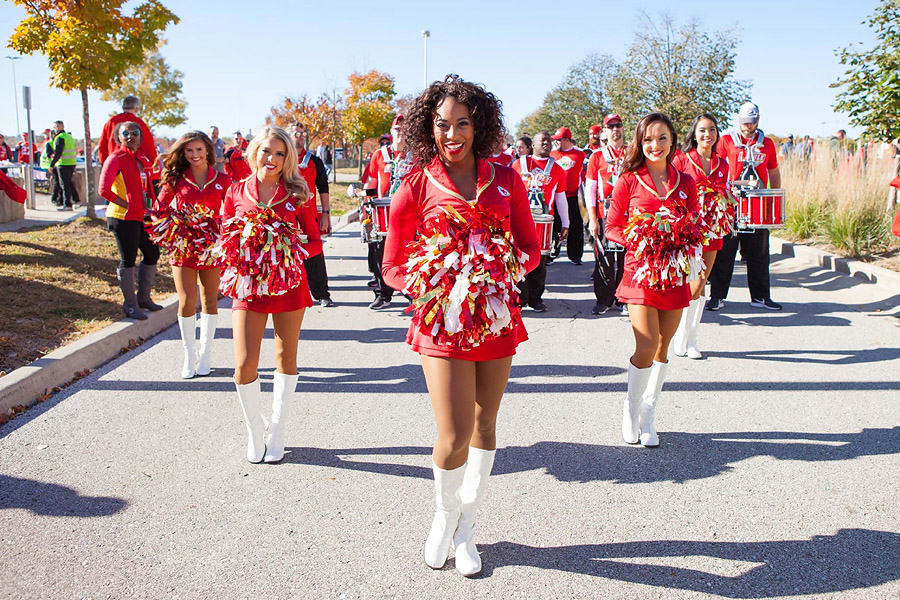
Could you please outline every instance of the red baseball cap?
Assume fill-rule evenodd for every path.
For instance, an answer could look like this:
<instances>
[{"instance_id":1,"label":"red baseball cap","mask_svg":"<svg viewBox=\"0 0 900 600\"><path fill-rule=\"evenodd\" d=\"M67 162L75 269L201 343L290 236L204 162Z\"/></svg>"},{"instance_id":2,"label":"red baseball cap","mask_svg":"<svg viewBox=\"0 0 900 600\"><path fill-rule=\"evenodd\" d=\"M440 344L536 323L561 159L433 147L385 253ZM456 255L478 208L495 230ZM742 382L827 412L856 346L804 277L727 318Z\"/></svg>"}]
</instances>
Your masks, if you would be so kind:
<instances>
[{"instance_id":1,"label":"red baseball cap","mask_svg":"<svg viewBox=\"0 0 900 600\"><path fill-rule=\"evenodd\" d=\"M617 113L613 113L606 116L603 121L603 126L608 126L612 122L617 121L621 123L622 121L621 117Z\"/></svg>"},{"instance_id":2,"label":"red baseball cap","mask_svg":"<svg viewBox=\"0 0 900 600\"><path fill-rule=\"evenodd\" d=\"M392 123L392 128L399 125L405 118L405 116L401 114L398 114L394 119Z\"/></svg>"},{"instance_id":3,"label":"red baseball cap","mask_svg":"<svg viewBox=\"0 0 900 600\"><path fill-rule=\"evenodd\" d=\"M379 142L383 140L393 141L393 136L390 134L386 133L381 135L378 139Z\"/></svg>"},{"instance_id":4,"label":"red baseball cap","mask_svg":"<svg viewBox=\"0 0 900 600\"><path fill-rule=\"evenodd\" d=\"M600 134L602 129L600 125L592 125L589 129L589 134L592 135L598 135Z\"/></svg>"},{"instance_id":5,"label":"red baseball cap","mask_svg":"<svg viewBox=\"0 0 900 600\"><path fill-rule=\"evenodd\" d=\"M551 139L556 140L567 139L571 140L573 136L569 128L565 127L560 127L555 134L551 136Z\"/></svg>"}]
</instances>

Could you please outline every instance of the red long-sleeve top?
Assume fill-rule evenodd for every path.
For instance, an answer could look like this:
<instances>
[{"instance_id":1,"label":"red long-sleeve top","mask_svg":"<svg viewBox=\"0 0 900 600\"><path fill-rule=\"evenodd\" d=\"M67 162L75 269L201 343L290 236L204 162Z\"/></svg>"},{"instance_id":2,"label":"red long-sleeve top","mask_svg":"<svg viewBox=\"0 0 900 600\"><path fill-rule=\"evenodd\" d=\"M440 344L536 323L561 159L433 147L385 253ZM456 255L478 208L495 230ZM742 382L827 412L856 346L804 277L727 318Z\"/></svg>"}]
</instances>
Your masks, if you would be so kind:
<instances>
[{"instance_id":1,"label":"red long-sleeve top","mask_svg":"<svg viewBox=\"0 0 900 600\"><path fill-rule=\"evenodd\" d=\"M690 212L696 214L699 209L696 184L690 176L679 171L670 165L668 169L668 177L665 187L667 191L665 198L659 196L646 166L642 166L638 171L623 173L615 184L610 209L605 225L605 234L607 238L626 247L624 274L615 295L624 303L648 305L661 310L673 310L686 307L691 299L690 286L686 284L660 291L642 287L632 281L640 261L634 255L634 245L626 243L624 231L634 210L655 214L664 203L684 206Z\"/></svg>"},{"instance_id":2,"label":"red long-sleeve top","mask_svg":"<svg viewBox=\"0 0 900 600\"><path fill-rule=\"evenodd\" d=\"M98 186L100 196L107 200L112 205L107 208L107 216L124 220L137 221L142 221L145 213L145 203L144 199L148 184L143 164L136 154L124 146L120 146L103 163ZM113 202L117 198L127 200L127 209L118 206Z\"/></svg>"},{"instance_id":3,"label":"red long-sleeve top","mask_svg":"<svg viewBox=\"0 0 900 600\"><path fill-rule=\"evenodd\" d=\"M443 213L442 208L450 205L464 215L469 209L469 204L456 188L439 159L435 158L425 169L415 171L406 176L396 194L392 197L389 227L385 247L382 273L385 281L392 288L401 290L406 286L402 271L408 257L407 245L414 239L425 220ZM528 201L527 191L519 175L511 168L492 164L485 160L478 160L476 185L478 206L494 215L512 235L515 246L528 257L525 266L526 272L534 269L540 261L540 248ZM490 340L471 350L461 350L451 346L437 344L430 335L422 333L417 326L412 324L407 334L407 341L415 351L425 355L480 361L497 359L514 354L518 343L527 339L527 332L519 320L507 335Z\"/></svg>"},{"instance_id":4,"label":"red long-sleeve top","mask_svg":"<svg viewBox=\"0 0 900 600\"><path fill-rule=\"evenodd\" d=\"M133 122L138 124L141 130L141 143L138 152L145 157L151 167L156 163L157 153L152 134L144 121L131 113L124 112L110 118L103 127L98 143L98 157L101 163L105 163L106 159L119 147L119 140L114 138L115 129L118 124L124 122Z\"/></svg>"},{"instance_id":5,"label":"red long-sleeve top","mask_svg":"<svg viewBox=\"0 0 900 600\"><path fill-rule=\"evenodd\" d=\"M699 188L705 186L720 187L727 184L729 168L727 160L715 154L711 158L709 175L705 172L702 166L702 161L697 150L693 149L689 153L678 152L673 159L672 164L676 169L691 176ZM723 239L717 239L704 246L704 252L720 250L723 246ZM704 210L703 202L698 202L699 210Z\"/></svg>"}]
</instances>

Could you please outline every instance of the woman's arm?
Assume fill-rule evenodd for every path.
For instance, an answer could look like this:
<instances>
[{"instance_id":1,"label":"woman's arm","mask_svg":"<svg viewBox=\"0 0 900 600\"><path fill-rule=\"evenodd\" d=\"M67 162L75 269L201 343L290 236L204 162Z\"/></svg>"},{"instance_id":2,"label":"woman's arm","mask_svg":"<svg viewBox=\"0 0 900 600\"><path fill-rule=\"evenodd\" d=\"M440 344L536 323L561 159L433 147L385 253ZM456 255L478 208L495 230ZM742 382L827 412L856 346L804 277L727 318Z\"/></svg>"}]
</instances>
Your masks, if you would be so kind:
<instances>
[{"instance_id":1,"label":"woman's arm","mask_svg":"<svg viewBox=\"0 0 900 600\"><path fill-rule=\"evenodd\" d=\"M406 249L407 244L414 239L420 220L418 209L420 195L424 193L422 185L414 186L411 180L424 181L422 177L406 177L391 200L389 225L384 251L382 275L387 285L396 290L404 290L406 283L401 271L408 257Z\"/></svg>"},{"instance_id":2,"label":"woman's arm","mask_svg":"<svg viewBox=\"0 0 900 600\"><path fill-rule=\"evenodd\" d=\"M519 251L527 255L527 259L524 268L527 273L537 267L541 259L540 248L534 222L528 201L528 193L520 176L516 175L513 180L510 202L510 231L516 246Z\"/></svg>"},{"instance_id":3,"label":"woman's arm","mask_svg":"<svg viewBox=\"0 0 900 600\"><path fill-rule=\"evenodd\" d=\"M164 207L169 207L175 197L174 191L167 182L161 188L155 203L154 209L158 210Z\"/></svg>"},{"instance_id":4,"label":"woman's arm","mask_svg":"<svg viewBox=\"0 0 900 600\"><path fill-rule=\"evenodd\" d=\"M110 156L104 163L101 172L98 185L99 195L111 203L127 209L128 205L127 200L121 198L111 189L120 171L118 156Z\"/></svg>"},{"instance_id":5,"label":"woman's arm","mask_svg":"<svg viewBox=\"0 0 900 600\"><path fill-rule=\"evenodd\" d=\"M618 179L614 187L609 213L605 222L605 235L608 239L621 245L625 245L624 233L624 229L627 223L628 215L628 208L630 201L630 185L627 183L632 179L625 174Z\"/></svg>"}]
</instances>

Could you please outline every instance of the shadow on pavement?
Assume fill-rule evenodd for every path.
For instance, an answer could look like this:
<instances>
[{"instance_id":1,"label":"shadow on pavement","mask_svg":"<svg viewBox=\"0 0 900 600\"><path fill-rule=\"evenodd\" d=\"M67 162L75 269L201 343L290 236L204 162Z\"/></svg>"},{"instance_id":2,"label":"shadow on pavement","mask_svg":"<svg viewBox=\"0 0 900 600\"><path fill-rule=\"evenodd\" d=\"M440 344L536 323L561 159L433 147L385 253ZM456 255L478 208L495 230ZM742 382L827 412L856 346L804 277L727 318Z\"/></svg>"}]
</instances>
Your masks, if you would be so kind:
<instances>
[{"instance_id":1,"label":"shadow on pavement","mask_svg":"<svg viewBox=\"0 0 900 600\"><path fill-rule=\"evenodd\" d=\"M716 357L740 360L744 359L753 360L764 360L785 363L809 363L833 365L861 364L888 361L900 358L900 348L888 348L884 347L859 350L824 350L820 349L804 351L800 350L756 350L733 352L722 352L716 351L706 352L706 357Z\"/></svg>"},{"instance_id":2,"label":"shadow on pavement","mask_svg":"<svg viewBox=\"0 0 900 600\"><path fill-rule=\"evenodd\" d=\"M37 515L68 517L102 517L117 513L126 507L128 503L124 499L99 496L81 496L76 490L60 485L13 477L0 474L0 509L26 509Z\"/></svg>"},{"instance_id":3,"label":"shadow on pavement","mask_svg":"<svg viewBox=\"0 0 900 600\"><path fill-rule=\"evenodd\" d=\"M681 540L666 540L552 547L535 547L509 542L478 544L484 559L483 577L491 576L494 570L506 566L529 566L607 578L614 580L717 595L729 598L771 598L814 594L818 595L871 587L900 579L900 533L861 529L841 529L834 535L817 535L807 540L785 540L754 542L712 542ZM748 563L743 569L735 569L735 574L724 575L699 569L652 563L671 557L678 558L681 565L694 557L697 565L708 563L710 558Z\"/></svg>"}]
</instances>

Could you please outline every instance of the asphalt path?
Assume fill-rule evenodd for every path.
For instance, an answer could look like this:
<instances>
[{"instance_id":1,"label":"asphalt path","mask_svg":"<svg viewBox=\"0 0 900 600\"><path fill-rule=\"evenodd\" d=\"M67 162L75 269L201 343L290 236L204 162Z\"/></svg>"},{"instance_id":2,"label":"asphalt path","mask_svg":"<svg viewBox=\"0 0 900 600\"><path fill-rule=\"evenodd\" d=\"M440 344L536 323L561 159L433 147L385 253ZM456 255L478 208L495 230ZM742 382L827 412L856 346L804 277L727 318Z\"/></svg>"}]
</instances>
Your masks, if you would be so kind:
<instances>
[{"instance_id":1,"label":"asphalt path","mask_svg":"<svg viewBox=\"0 0 900 600\"><path fill-rule=\"evenodd\" d=\"M900 423L896 310L900 297L887 289L781 256L773 256L773 297L785 307L779 314L751 308L740 265L725 309L705 315L699 339L705 360L672 359L657 418L662 443L656 450L625 446L620 439L620 416L632 339L629 322L618 313L592 317L591 268L559 260L549 267L547 313L524 315L531 339L519 348L500 415L498 456L479 519L477 536L485 568L481 578L466 580L451 567L431 572L420 557L434 506L429 452L436 432L420 366L403 341L408 322L401 302L382 312L369 311L365 250L352 226L325 243L335 307L307 310L300 342L300 383L287 428L288 455L280 466L246 463L244 426L232 384L230 311L223 300L210 377L179 380L181 349L175 326L0 428L0 595L4 598L778 598L900 598ZM271 394L273 365L271 330L267 332L260 371L265 398Z\"/></svg>"}]
</instances>

